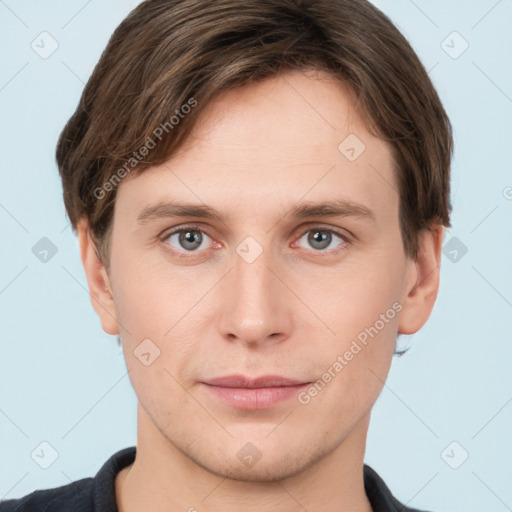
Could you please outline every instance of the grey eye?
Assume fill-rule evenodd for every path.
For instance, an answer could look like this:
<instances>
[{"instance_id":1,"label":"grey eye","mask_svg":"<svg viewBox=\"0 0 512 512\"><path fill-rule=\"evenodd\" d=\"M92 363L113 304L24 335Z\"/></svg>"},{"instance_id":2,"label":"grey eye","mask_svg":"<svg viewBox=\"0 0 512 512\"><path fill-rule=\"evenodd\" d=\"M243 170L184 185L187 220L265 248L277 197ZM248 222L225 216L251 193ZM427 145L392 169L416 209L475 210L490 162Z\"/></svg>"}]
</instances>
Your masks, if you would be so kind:
<instances>
[{"instance_id":1,"label":"grey eye","mask_svg":"<svg viewBox=\"0 0 512 512\"><path fill-rule=\"evenodd\" d=\"M210 238L201 231L196 229L187 229L185 228L170 234L168 237L169 242L175 247L180 250L184 249L187 251L195 251L200 248L203 241L205 237ZM176 236L178 236L178 242L179 246L177 247L171 243L171 239Z\"/></svg>"},{"instance_id":2,"label":"grey eye","mask_svg":"<svg viewBox=\"0 0 512 512\"><path fill-rule=\"evenodd\" d=\"M312 229L303 235L301 238L307 237L307 242L309 246L316 250L322 251L329 247L333 241L335 237L343 242L343 238L329 230L325 229Z\"/></svg>"}]
</instances>

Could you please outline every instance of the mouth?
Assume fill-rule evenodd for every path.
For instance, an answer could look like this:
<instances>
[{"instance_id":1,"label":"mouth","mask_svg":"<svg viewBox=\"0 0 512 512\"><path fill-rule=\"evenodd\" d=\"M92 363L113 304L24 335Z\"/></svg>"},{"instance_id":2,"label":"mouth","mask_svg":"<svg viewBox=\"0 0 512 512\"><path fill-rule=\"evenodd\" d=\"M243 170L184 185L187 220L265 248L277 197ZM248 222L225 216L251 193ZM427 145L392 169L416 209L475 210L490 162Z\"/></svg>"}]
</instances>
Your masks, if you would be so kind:
<instances>
[{"instance_id":1,"label":"mouth","mask_svg":"<svg viewBox=\"0 0 512 512\"><path fill-rule=\"evenodd\" d=\"M304 388L311 383L275 375L263 376L255 378L251 378L240 375L228 376L210 379L199 382L204 388L216 398L229 405L236 408L249 410L270 409L294 397Z\"/></svg>"}]
</instances>

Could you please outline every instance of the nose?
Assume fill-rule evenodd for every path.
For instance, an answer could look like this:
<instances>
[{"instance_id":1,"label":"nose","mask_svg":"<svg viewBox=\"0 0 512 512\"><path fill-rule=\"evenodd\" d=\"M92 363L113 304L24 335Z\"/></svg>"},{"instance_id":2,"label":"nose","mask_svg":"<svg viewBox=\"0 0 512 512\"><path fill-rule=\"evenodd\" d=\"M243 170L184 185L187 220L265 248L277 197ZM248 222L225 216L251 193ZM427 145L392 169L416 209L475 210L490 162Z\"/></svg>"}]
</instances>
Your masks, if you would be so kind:
<instances>
[{"instance_id":1,"label":"nose","mask_svg":"<svg viewBox=\"0 0 512 512\"><path fill-rule=\"evenodd\" d=\"M292 326L291 301L291 293L282 281L286 282L282 268L273 261L269 250L264 250L256 260L249 263L235 252L233 258L233 267L226 277L220 290L221 296L219 302L219 328L223 337L229 341L242 343L254 348L263 344L280 343L290 336Z\"/></svg>"}]
</instances>

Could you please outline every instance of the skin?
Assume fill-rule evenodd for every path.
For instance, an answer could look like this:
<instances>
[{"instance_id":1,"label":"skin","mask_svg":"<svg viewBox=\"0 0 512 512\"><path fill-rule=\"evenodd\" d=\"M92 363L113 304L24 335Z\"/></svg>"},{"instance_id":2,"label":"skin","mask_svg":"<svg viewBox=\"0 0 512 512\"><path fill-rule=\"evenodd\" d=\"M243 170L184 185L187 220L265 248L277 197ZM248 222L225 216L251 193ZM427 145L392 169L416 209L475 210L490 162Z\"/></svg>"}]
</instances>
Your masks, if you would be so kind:
<instances>
[{"instance_id":1,"label":"skin","mask_svg":"<svg viewBox=\"0 0 512 512\"><path fill-rule=\"evenodd\" d=\"M120 512L185 510L212 511L294 511L298 510L367 512L371 510L363 485L363 459L371 409L382 389L391 363L397 333L414 334L429 318L438 292L442 225L420 234L420 250L416 261L405 256L398 221L399 198L390 147L365 129L354 108L354 98L343 84L322 73L293 71L225 93L208 106L185 145L165 163L124 179L118 188L114 214L109 275L93 249L86 218L79 223L78 235L92 303L106 333L121 336L127 369L138 400L137 456L134 463L121 472L116 479L116 498ZM252 377L273 374L308 382L317 382L364 329L370 327L397 302L402 308L307 405L293 397L271 408L253 411L235 408L218 399L199 381L237 373ZM341 197L367 206L375 213L375 221L357 217L292 218L289 210L300 201L320 202ZM164 200L210 205L222 215L223 221L199 218L160 218L139 226L137 216L148 205ZM164 238L171 228L195 223L204 234L200 247L191 251L179 243L178 235ZM366 150L351 163L337 148L351 132L364 142ZM160 355L147 367L133 353L146 337L159 347ZM249 235L263 250L250 264L235 251ZM250 441L262 456L251 468L241 462L236 454ZM319 229L339 230L346 240L333 233L327 248L309 237Z\"/></svg>"}]
</instances>

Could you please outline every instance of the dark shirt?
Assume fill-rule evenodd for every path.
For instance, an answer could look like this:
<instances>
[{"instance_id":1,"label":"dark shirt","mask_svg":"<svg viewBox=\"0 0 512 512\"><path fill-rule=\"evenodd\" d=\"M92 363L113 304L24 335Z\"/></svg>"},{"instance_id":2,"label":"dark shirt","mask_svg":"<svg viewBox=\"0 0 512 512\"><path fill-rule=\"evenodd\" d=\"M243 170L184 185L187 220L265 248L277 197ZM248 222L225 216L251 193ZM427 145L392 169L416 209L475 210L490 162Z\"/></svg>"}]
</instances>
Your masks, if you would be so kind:
<instances>
[{"instance_id":1,"label":"dark shirt","mask_svg":"<svg viewBox=\"0 0 512 512\"><path fill-rule=\"evenodd\" d=\"M0 512L118 512L115 497L115 479L120 470L134 462L137 447L128 447L117 452L106 461L94 478L90 477L81 479L66 485L50 489L37 490L19 499L0 501ZM396 500L382 479L371 467L364 465L364 482L365 490L374 512L422 512L406 507Z\"/></svg>"}]
</instances>

